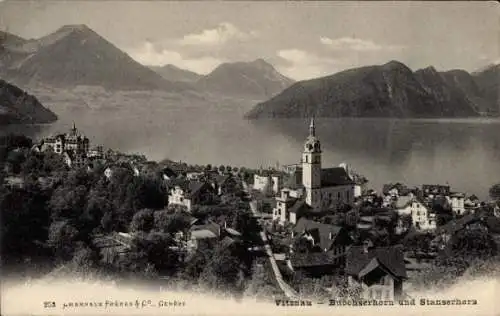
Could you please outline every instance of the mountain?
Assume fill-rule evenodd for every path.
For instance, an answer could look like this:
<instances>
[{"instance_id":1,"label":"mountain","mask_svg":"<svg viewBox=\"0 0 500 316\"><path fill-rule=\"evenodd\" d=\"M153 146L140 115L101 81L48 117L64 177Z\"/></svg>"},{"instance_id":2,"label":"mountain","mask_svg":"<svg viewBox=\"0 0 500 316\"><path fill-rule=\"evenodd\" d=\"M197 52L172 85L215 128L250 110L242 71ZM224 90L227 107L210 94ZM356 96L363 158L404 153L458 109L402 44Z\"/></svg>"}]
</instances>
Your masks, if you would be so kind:
<instances>
[{"instance_id":1,"label":"mountain","mask_svg":"<svg viewBox=\"0 0 500 316\"><path fill-rule=\"evenodd\" d=\"M53 112L46 108L33 96L28 94L19 88L0 79L0 125L23 123L50 123L56 121L57 117Z\"/></svg>"},{"instance_id":2,"label":"mountain","mask_svg":"<svg viewBox=\"0 0 500 316\"><path fill-rule=\"evenodd\" d=\"M169 82L152 70L136 62L132 58L89 28L84 25L68 25L62 27L55 32L39 39L26 41L7 48L0 56L3 65L1 73L4 78L8 78L15 82L26 83L34 81L55 86L72 87L80 85L95 86L101 86L108 89L123 90L150 90L155 89L178 90L186 87L182 84Z\"/></svg>"},{"instance_id":3,"label":"mountain","mask_svg":"<svg viewBox=\"0 0 500 316\"><path fill-rule=\"evenodd\" d=\"M500 114L500 64L493 64L479 71L473 73L473 77L477 85L480 92L480 95L492 105L492 110Z\"/></svg>"},{"instance_id":4,"label":"mountain","mask_svg":"<svg viewBox=\"0 0 500 316\"><path fill-rule=\"evenodd\" d=\"M191 83L195 82L200 79L202 75L183 69L182 69L170 64L163 66L151 66L150 68L159 74L164 78L170 81L175 82L187 82Z\"/></svg>"},{"instance_id":5,"label":"mountain","mask_svg":"<svg viewBox=\"0 0 500 316\"><path fill-rule=\"evenodd\" d=\"M0 32L0 49L11 46L20 45L26 42L26 40L16 35L7 32L1 31Z\"/></svg>"},{"instance_id":6,"label":"mountain","mask_svg":"<svg viewBox=\"0 0 500 316\"><path fill-rule=\"evenodd\" d=\"M197 81L197 86L203 90L243 97L249 97L259 99L266 99L280 92L291 85L294 81L279 73L272 65L261 59L250 62L223 63L210 73L204 76Z\"/></svg>"},{"instance_id":7,"label":"mountain","mask_svg":"<svg viewBox=\"0 0 500 316\"><path fill-rule=\"evenodd\" d=\"M413 117L417 118L434 117L463 117L479 115L478 102L467 94L476 89L475 81L459 72L441 73L430 67L414 72L405 65L396 61L392 61L383 65L361 67L347 70L325 77L297 82L280 94L265 102L256 105L245 117L252 119L261 118L275 118L306 117L314 115L321 117ZM460 84L453 83L456 79Z\"/></svg>"}]
</instances>

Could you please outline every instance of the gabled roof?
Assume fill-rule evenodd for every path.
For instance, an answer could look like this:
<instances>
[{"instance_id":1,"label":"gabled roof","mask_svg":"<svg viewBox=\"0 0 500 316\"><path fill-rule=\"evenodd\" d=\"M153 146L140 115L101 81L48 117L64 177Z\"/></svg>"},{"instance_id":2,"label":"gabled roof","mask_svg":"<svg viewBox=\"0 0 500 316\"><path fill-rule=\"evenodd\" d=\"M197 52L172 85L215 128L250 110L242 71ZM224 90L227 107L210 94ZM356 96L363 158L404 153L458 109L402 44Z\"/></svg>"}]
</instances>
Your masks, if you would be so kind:
<instances>
[{"instance_id":1,"label":"gabled roof","mask_svg":"<svg viewBox=\"0 0 500 316\"><path fill-rule=\"evenodd\" d=\"M414 200L414 196L410 195L402 195L404 196L399 196L396 201L395 205L397 209L401 209L406 207L407 205L411 204Z\"/></svg>"},{"instance_id":2,"label":"gabled roof","mask_svg":"<svg viewBox=\"0 0 500 316\"><path fill-rule=\"evenodd\" d=\"M311 235L315 240L315 244L319 245L322 250L327 249L328 251L333 243L334 243L337 236L342 230L343 228L340 226L325 224L306 219L303 217L299 219L296 225L293 229L295 233L300 234L307 233Z\"/></svg>"},{"instance_id":3,"label":"gabled roof","mask_svg":"<svg viewBox=\"0 0 500 316\"><path fill-rule=\"evenodd\" d=\"M195 231L206 230L210 231L218 237L219 235L220 237L220 232L221 226L218 224L210 221L209 223L201 225L193 225L191 228L191 232L194 233Z\"/></svg>"},{"instance_id":4,"label":"gabled roof","mask_svg":"<svg viewBox=\"0 0 500 316\"><path fill-rule=\"evenodd\" d=\"M355 184L353 180L349 176L347 172L344 168L340 167L336 167L332 168L321 169L321 186L324 187L347 185Z\"/></svg>"},{"instance_id":5,"label":"gabled roof","mask_svg":"<svg viewBox=\"0 0 500 316\"><path fill-rule=\"evenodd\" d=\"M293 253L290 258L291 263L294 268L302 268L322 266L329 265L333 265L336 259L339 255L335 255L333 251L328 251L326 252L320 252L298 253Z\"/></svg>"},{"instance_id":6,"label":"gabled roof","mask_svg":"<svg viewBox=\"0 0 500 316\"><path fill-rule=\"evenodd\" d=\"M212 231L208 229L198 229L200 230L195 230L191 232L191 238L198 239L207 239L218 238L218 234L217 234Z\"/></svg>"},{"instance_id":7,"label":"gabled roof","mask_svg":"<svg viewBox=\"0 0 500 316\"><path fill-rule=\"evenodd\" d=\"M311 209L309 205L303 200L296 200L292 207L290 207L289 212L292 213L299 213L299 212Z\"/></svg>"},{"instance_id":8,"label":"gabled roof","mask_svg":"<svg viewBox=\"0 0 500 316\"><path fill-rule=\"evenodd\" d=\"M177 173L170 168L166 167L164 168L163 168L161 172L162 172L162 174L170 178L174 178L177 177Z\"/></svg>"},{"instance_id":9,"label":"gabled roof","mask_svg":"<svg viewBox=\"0 0 500 316\"><path fill-rule=\"evenodd\" d=\"M456 220L452 220L445 224L438 227L437 226L436 232L437 234L446 233L450 234L454 234L458 231L464 229L466 225L467 225L480 220L480 219L477 215L473 214L469 214L469 215L464 216Z\"/></svg>"},{"instance_id":10,"label":"gabled roof","mask_svg":"<svg viewBox=\"0 0 500 316\"><path fill-rule=\"evenodd\" d=\"M365 252L365 247L361 246L356 246L349 249L346 256L346 274L360 277L376 264L383 266L389 273L398 278L405 278L407 277L405 265L403 249L399 246L372 248ZM372 260L376 258L376 261Z\"/></svg>"},{"instance_id":11,"label":"gabled roof","mask_svg":"<svg viewBox=\"0 0 500 316\"><path fill-rule=\"evenodd\" d=\"M186 197L191 197L195 196L203 191L204 188L212 189L212 187L205 182L193 181L177 179L173 179L168 181L167 185L171 187L175 187L178 186L183 190Z\"/></svg>"}]
</instances>

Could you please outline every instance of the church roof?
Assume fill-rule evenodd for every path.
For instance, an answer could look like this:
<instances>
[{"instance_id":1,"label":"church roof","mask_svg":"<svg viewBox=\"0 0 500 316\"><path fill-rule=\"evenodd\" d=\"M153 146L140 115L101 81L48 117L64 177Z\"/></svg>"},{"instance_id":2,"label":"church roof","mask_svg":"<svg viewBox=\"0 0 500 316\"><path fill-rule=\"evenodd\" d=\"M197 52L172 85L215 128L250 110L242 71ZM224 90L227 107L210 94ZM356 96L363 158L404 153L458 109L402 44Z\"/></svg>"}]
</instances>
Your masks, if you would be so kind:
<instances>
[{"instance_id":1,"label":"church roof","mask_svg":"<svg viewBox=\"0 0 500 316\"><path fill-rule=\"evenodd\" d=\"M346 185L354 184L354 182L349 176L345 169L341 167L335 167L333 168L327 168L321 170L321 186L326 187Z\"/></svg>"}]
</instances>

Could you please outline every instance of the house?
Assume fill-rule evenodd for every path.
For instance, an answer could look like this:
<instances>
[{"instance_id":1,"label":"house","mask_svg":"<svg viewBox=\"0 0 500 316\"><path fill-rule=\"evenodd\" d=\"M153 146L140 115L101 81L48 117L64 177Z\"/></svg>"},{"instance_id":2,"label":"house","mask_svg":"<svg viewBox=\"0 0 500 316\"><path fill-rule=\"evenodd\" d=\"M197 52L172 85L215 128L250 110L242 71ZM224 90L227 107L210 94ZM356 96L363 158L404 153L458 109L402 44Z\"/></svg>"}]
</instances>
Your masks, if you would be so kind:
<instances>
[{"instance_id":1,"label":"house","mask_svg":"<svg viewBox=\"0 0 500 316\"><path fill-rule=\"evenodd\" d=\"M237 182L235 178L230 174L226 175L216 175L212 176L211 182L218 195L232 194L236 193L237 186Z\"/></svg>"},{"instance_id":2,"label":"house","mask_svg":"<svg viewBox=\"0 0 500 316\"><path fill-rule=\"evenodd\" d=\"M192 181L185 181L175 185L174 187L170 189L168 197L168 205L182 205L186 207L187 211L191 211L192 207L196 205L212 202L216 193L214 189L211 185L206 182Z\"/></svg>"},{"instance_id":3,"label":"house","mask_svg":"<svg viewBox=\"0 0 500 316\"><path fill-rule=\"evenodd\" d=\"M414 195L409 195L407 196L399 197L396 203L395 207L399 215L403 216L404 215L411 216L413 225L417 230L422 231L431 231L436 229L436 217L435 213L431 211L427 205Z\"/></svg>"},{"instance_id":4,"label":"house","mask_svg":"<svg viewBox=\"0 0 500 316\"><path fill-rule=\"evenodd\" d=\"M493 209L493 213L495 217L500 217L500 201L495 203Z\"/></svg>"},{"instance_id":5,"label":"house","mask_svg":"<svg viewBox=\"0 0 500 316\"><path fill-rule=\"evenodd\" d=\"M273 216L273 220L277 221L282 224L287 222L292 224L296 224L299 218L311 210L303 198L298 198L290 196L290 189L283 189L281 192L281 196L275 198L276 202L276 206L272 212Z\"/></svg>"},{"instance_id":6,"label":"house","mask_svg":"<svg viewBox=\"0 0 500 316\"><path fill-rule=\"evenodd\" d=\"M102 263L112 265L118 264L120 260L127 256L129 253L131 248L131 244L133 237L132 235L125 233L113 233L108 235L98 234L92 236L92 243L95 248L99 251Z\"/></svg>"},{"instance_id":7,"label":"house","mask_svg":"<svg viewBox=\"0 0 500 316\"><path fill-rule=\"evenodd\" d=\"M281 173L275 172L271 170L260 170L259 173L254 174L253 189L261 192L266 195L278 195L283 186L283 177Z\"/></svg>"},{"instance_id":8,"label":"house","mask_svg":"<svg viewBox=\"0 0 500 316\"><path fill-rule=\"evenodd\" d=\"M189 252L193 252L202 246L202 245L209 248L213 248L220 241L227 245L233 242L241 237L241 233L227 226L225 221L222 226L210 220L208 223L200 225L193 225L190 229L187 238L187 247Z\"/></svg>"},{"instance_id":9,"label":"house","mask_svg":"<svg viewBox=\"0 0 500 316\"><path fill-rule=\"evenodd\" d=\"M422 192L425 197L432 197L440 195L442 196L446 196L450 195L450 186L448 185L433 185L426 184L422 185Z\"/></svg>"},{"instance_id":10,"label":"house","mask_svg":"<svg viewBox=\"0 0 500 316\"><path fill-rule=\"evenodd\" d=\"M437 238L436 236L436 240L439 249L444 249L453 236L457 234L461 230L470 228L472 226L477 226L476 224L481 225L481 217L475 214L469 214L458 219L454 219L443 225L437 227L436 232Z\"/></svg>"},{"instance_id":11,"label":"house","mask_svg":"<svg viewBox=\"0 0 500 316\"><path fill-rule=\"evenodd\" d=\"M87 165L88 161L86 153L80 150L66 150L61 154L63 155L63 159L67 166L71 168L81 168Z\"/></svg>"},{"instance_id":12,"label":"house","mask_svg":"<svg viewBox=\"0 0 500 316\"><path fill-rule=\"evenodd\" d=\"M445 196L454 214L458 215L462 215L465 211L466 210L465 205L465 194L461 193L449 193L451 194Z\"/></svg>"},{"instance_id":13,"label":"house","mask_svg":"<svg viewBox=\"0 0 500 316\"><path fill-rule=\"evenodd\" d=\"M401 195L406 195L410 193L410 189L405 185L401 183L398 182L396 183L385 184L383 187L382 192L384 196L388 196L392 198L394 197L398 197Z\"/></svg>"},{"instance_id":14,"label":"house","mask_svg":"<svg viewBox=\"0 0 500 316\"><path fill-rule=\"evenodd\" d=\"M104 151L103 146L96 146L88 150L87 156L90 158L95 158L100 159L104 158Z\"/></svg>"},{"instance_id":15,"label":"house","mask_svg":"<svg viewBox=\"0 0 500 316\"><path fill-rule=\"evenodd\" d=\"M69 133L48 137L42 140L41 151L45 151L50 150L57 154L62 154L66 151L84 152L86 154L88 153L90 144L89 139L85 136L79 133L74 123L72 128Z\"/></svg>"},{"instance_id":16,"label":"house","mask_svg":"<svg viewBox=\"0 0 500 316\"><path fill-rule=\"evenodd\" d=\"M340 226L322 223L310 220L305 218L301 218L294 227L292 233L292 237L295 239L300 238L304 238L310 241L312 249L321 252L333 251L334 255L338 254L340 255L345 254L346 249L353 241L346 230Z\"/></svg>"},{"instance_id":17,"label":"house","mask_svg":"<svg viewBox=\"0 0 500 316\"><path fill-rule=\"evenodd\" d=\"M189 180L201 180L204 175L204 172L187 172L186 174L186 178Z\"/></svg>"},{"instance_id":18,"label":"house","mask_svg":"<svg viewBox=\"0 0 500 316\"><path fill-rule=\"evenodd\" d=\"M325 252L318 252L296 253L291 254L287 265L292 271L297 272L299 271L310 277L321 277L325 275L332 275L337 273L342 270L343 267L341 263L344 262L345 256L342 254L335 253L332 251L327 251Z\"/></svg>"},{"instance_id":19,"label":"house","mask_svg":"<svg viewBox=\"0 0 500 316\"><path fill-rule=\"evenodd\" d=\"M473 212L479 208L480 206L480 202L478 198L474 195L470 195L472 196L467 197L464 202L464 206L466 211Z\"/></svg>"},{"instance_id":20,"label":"house","mask_svg":"<svg viewBox=\"0 0 500 316\"><path fill-rule=\"evenodd\" d=\"M302 238L310 243L310 249L305 252L295 249L291 246L291 251L289 263L289 267L294 271L301 271L313 277L320 277L326 274L333 274L344 268L345 262L345 255L347 247L353 243L353 241L346 230L342 227L334 225L316 222L302 217L293 229L292 237L295 242Z\"/></svg>"},{"instance_id":21,"label":"house","mask_svg":"<svg viewBox=\"0 0 500 316\"><path fill-rule=\"evenodd\" d=\"M375 248L366 245L353 247L347 251L346 258L346 266L345 270L350 288L360 288L360 297L366 299L385 300L396 300L402 297L403 291L403 283L407 276L405 265L403 249L399 246L385 247Z\"/></svg>"}]
</instances>

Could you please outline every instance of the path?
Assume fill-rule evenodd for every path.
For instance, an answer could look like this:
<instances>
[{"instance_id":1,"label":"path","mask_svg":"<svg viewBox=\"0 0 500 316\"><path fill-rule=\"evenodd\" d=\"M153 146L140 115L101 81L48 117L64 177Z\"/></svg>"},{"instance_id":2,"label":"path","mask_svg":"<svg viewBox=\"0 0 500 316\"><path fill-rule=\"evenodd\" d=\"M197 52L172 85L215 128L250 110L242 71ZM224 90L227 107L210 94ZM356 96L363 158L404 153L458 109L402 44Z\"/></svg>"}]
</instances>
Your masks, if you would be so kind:
<instances>
[{"instance_id":1,"label":"path","mask_svg":"<svg viewBox=\"0 0 500 316\"><path fill-rule=\"evenodd\" d=\"M265 251L270 261L273 272L274 277L278 284L280 288L288 299L295 299L299 297L298 293L287 283L285 282L277 264L266 234L262 229L259 233L260 236L264 245ZM254 215L257 215L257 210L256 203L252 203L253 200L249 202L251 210ZM243 180L243 188L246 193L250 196L250 192L248 184Z\"/></svg>"}]
</instances>

